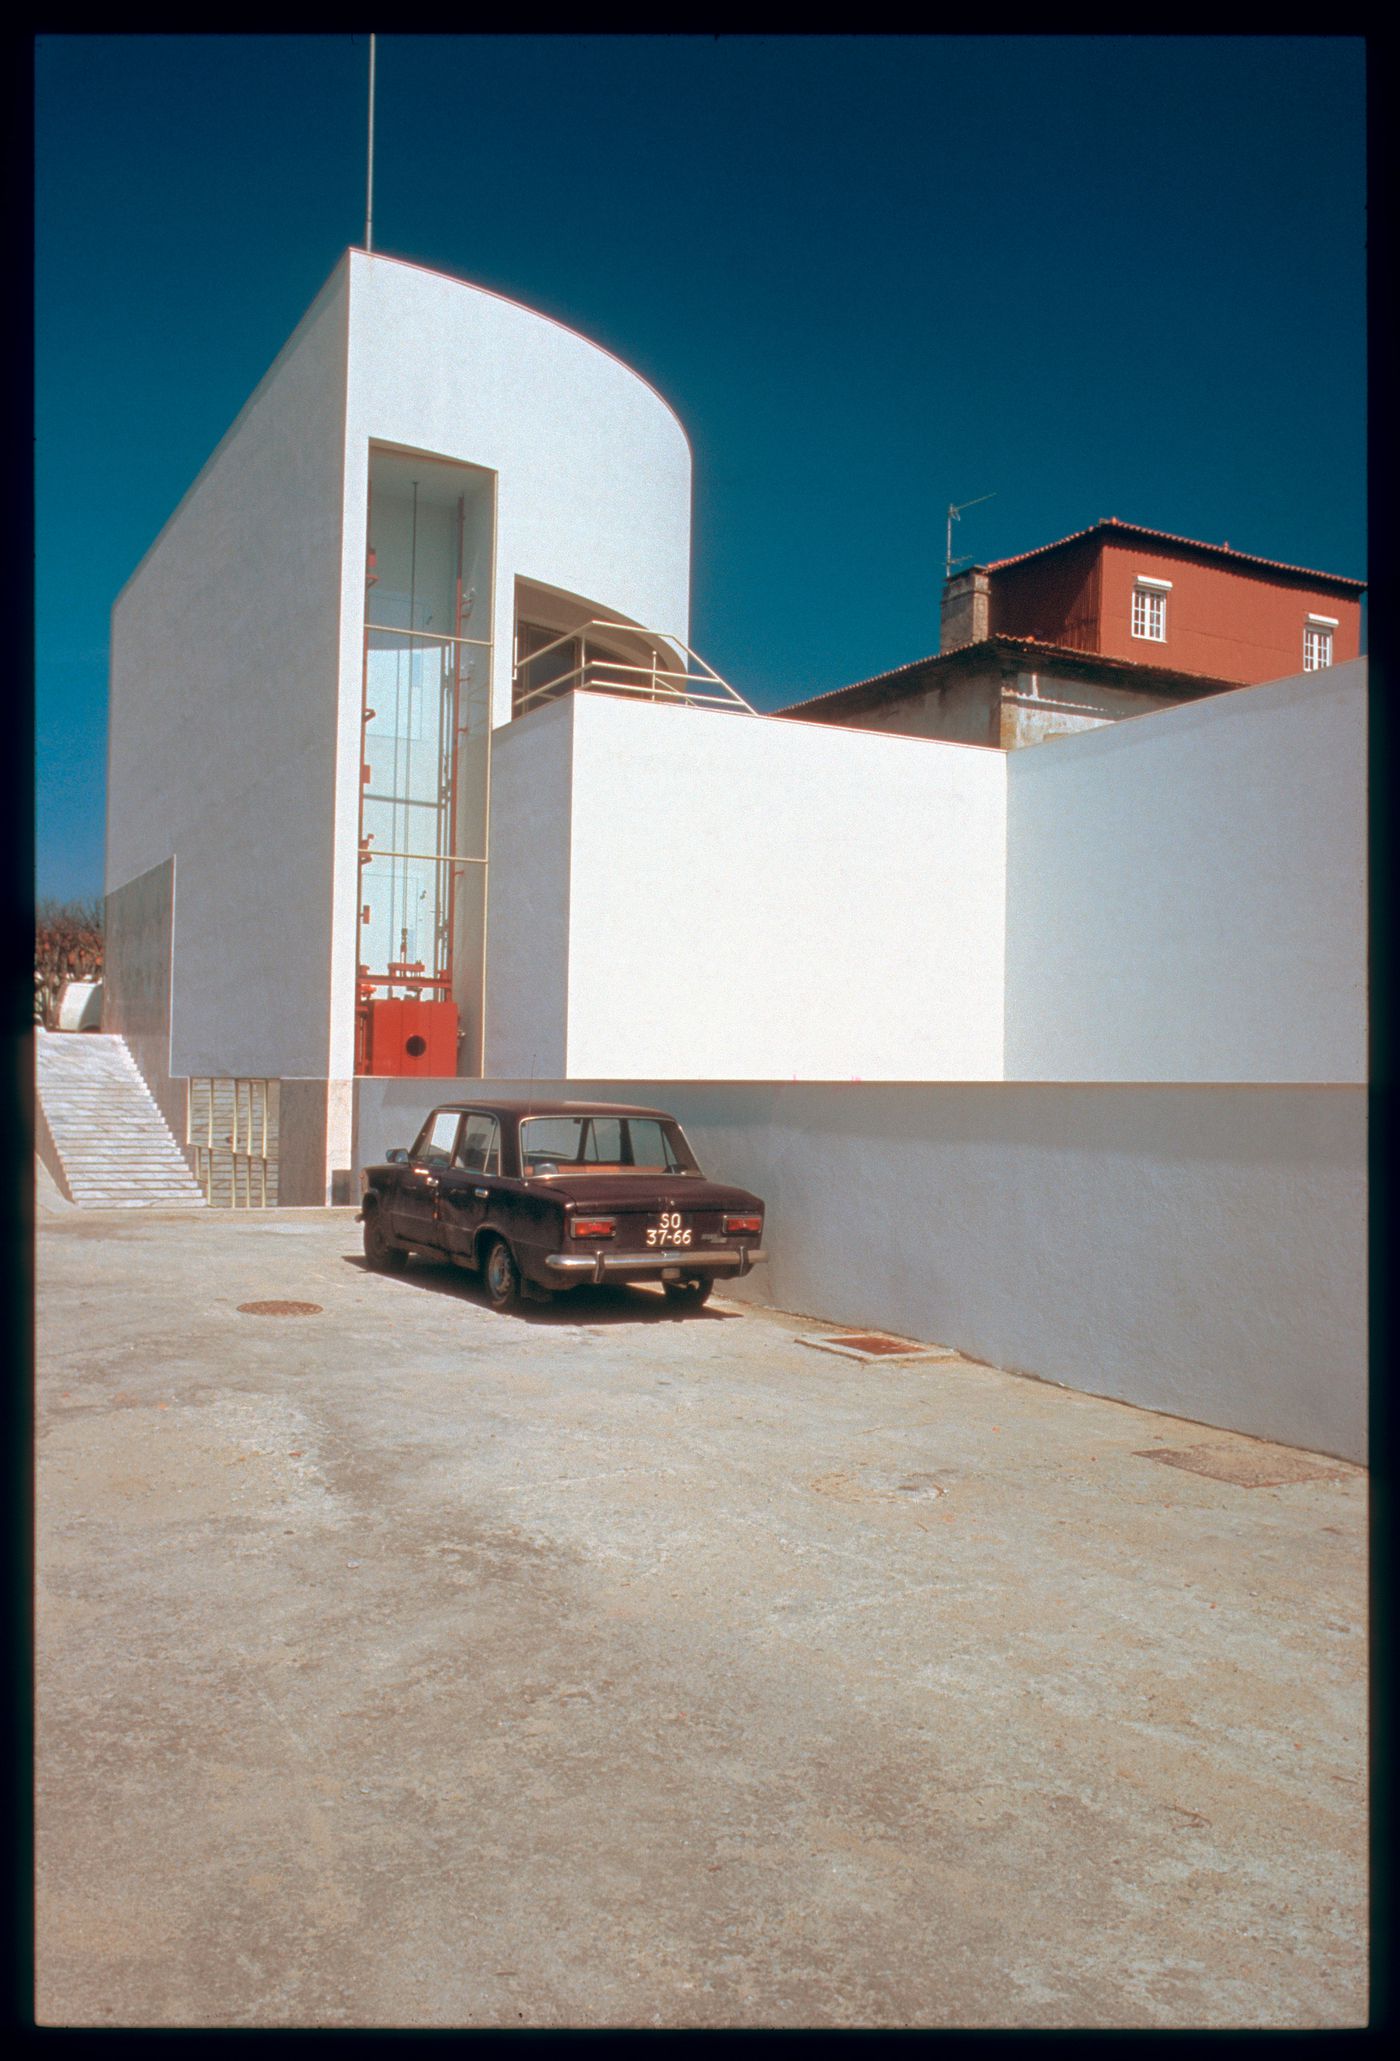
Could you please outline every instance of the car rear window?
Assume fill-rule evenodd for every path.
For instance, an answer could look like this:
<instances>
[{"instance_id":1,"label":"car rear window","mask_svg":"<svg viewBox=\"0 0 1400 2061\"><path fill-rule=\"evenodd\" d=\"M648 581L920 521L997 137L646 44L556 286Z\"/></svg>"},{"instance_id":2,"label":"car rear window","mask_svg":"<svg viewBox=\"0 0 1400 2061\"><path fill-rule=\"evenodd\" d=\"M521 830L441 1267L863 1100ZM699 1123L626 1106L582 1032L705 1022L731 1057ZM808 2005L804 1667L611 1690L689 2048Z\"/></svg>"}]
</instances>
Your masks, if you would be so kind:
<instances>
[{"instance_id":1,"label":"car rear window","mask_svg":"<svg viewBox=\"0 0 1400 2061\"><path fill-rule=\"evenodd\" d=\"M646 1172L667 1173L699 1171L679 1126L673 1120L597 1115L555 1115L524 1118L519 1129L522 1170L526 1175L584 1168L596 1172Z\"/></svg>"}]
</instances>

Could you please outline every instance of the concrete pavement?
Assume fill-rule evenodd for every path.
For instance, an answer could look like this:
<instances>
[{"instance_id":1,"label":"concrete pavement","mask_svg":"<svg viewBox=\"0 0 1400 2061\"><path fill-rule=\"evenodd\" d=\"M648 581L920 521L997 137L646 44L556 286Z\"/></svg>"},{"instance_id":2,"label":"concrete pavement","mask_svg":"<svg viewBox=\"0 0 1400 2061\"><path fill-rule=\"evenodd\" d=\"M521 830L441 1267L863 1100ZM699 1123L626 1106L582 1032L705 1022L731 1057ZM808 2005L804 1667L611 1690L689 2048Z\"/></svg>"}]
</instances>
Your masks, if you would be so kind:
<instances>
[{"instance_id":1,"label":"concrete pavement","mask_svg":"<svg viewBox=\"0 0 1400 2061\"><path fill-rule=\"evenodd\" d=\"M728 1304L679 1320L645 1289L496 1316L469 1277L425 1264L392 1278L365 1271L350 1211L80 1212L41 1197L38 1426L38 2017L49 2025L254 2026L1317 2027L1359 2025L1366 2015L1365 1476L1357 1469L954 1361L864 1367L797 1343L813 1320ZM312 1302L318 1314L242 1314L252 1301Z\"/></svg>"}]
</instances>

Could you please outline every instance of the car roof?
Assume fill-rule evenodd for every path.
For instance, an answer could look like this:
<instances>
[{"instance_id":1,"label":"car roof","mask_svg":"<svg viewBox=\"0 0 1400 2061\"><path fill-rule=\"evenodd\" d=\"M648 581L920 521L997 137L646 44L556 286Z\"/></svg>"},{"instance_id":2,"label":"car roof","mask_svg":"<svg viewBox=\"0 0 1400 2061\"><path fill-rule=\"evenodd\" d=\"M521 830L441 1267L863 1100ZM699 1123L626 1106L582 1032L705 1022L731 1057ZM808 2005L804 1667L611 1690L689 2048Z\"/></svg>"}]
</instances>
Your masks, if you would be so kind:
<instances>
[{"instance_id":1,"label":"car roof","mask_svg":"<svg viewBox=\"0 0 1400 2061\"><path fill-rule=\"evenodd\" d=\"M658 1108L610 1102L535 1098L529 1099L508 1099L495 1097L433 1104L433 1109L465 1112L469 1110L520 1118L529 1116L576 1115L632 1116L674 1120L670 1112Z\"/></svg>"}]
</instances>

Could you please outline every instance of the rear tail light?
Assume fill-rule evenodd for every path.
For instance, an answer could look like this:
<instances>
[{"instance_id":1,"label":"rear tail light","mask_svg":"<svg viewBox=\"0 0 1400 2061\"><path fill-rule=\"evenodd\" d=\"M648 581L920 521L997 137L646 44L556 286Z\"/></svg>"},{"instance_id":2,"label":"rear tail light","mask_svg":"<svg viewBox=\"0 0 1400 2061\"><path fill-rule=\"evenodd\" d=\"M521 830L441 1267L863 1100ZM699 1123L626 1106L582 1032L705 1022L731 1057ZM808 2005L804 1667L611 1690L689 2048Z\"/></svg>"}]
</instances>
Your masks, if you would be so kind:
<instances>
[{"instance_id":1,"label":"rear tail light","mask_svg":"<svg viewBox=\"0 0 1400 2061\"><path fill-rule=\"evenodd\" d=\"M600 1217L588 1218L580 1217L572 1220L569 1227L571 1236L577 1239L604 1239L613 1237L615 1233L615 1219Z\"/></svg>"},{"instance_id":2,"label":"rear tail light","mask_svg":"<svg viewBox=\"0 0 1400 2061\"><path fill-rule=\"evenodd\" d=\"M722 1219L723 1232L727 1235L749 1234L760 1235L762 1228L762 1215L735 1215L725 1214Z\"/></svg>"}]
</instances>

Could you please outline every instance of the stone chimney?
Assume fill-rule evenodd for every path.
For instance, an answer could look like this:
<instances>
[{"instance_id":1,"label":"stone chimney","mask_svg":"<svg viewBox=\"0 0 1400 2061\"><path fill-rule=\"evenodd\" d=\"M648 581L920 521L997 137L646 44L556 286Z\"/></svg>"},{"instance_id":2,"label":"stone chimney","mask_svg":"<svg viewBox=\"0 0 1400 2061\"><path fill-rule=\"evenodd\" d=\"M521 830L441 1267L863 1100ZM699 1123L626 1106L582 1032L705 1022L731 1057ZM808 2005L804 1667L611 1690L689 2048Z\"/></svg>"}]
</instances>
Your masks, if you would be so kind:
<instances>
[{"instance_id":1,"label":"stone chimney","mask_svg":"<svg viewBox=\"0 0 1400 2061\"><path fill-rule=\"evenodd\" d=\"M973 566L956 573L945 580L942 593L940 628L940 652L986 639L989 635L990 574L985 567Z\"/></svg>"}]
</instances>

